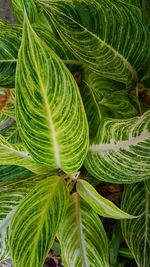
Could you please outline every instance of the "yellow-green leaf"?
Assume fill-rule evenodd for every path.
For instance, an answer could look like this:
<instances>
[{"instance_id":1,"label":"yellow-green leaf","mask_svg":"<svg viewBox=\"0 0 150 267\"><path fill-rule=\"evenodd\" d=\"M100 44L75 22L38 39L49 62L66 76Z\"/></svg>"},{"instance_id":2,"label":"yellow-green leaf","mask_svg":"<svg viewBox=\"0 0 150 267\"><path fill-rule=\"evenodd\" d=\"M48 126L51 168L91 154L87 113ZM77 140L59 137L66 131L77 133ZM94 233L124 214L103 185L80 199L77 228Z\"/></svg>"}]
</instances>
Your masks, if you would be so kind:
<instances>
[{"instance_id":1,"label":"yellow-green leaf","mask_svg":"<svg viewBox=\"0 0 150 267\"><path fill-rule=\"evenodd\" d=\"M97 192L92 185L91 185L87 182L83 180L79 179L77 183L77 191L82 198L87 202L96 213L102 216L110 218L119 219L131 219L135 217L133 216L132 216L118 208L117 206L110 201L103 197L99 194Z\"/></svg>"},{"instance_id":2,"label":"yellow-green leaf","mask_svg":"<svg viewBox=\"0 0 150 267\"><path fill-rule=\"evenodd\" d=\"M93 211L87 203L83 201L77 193L75 193L71 196L65 216L59 228L58 239L59 239L62 251L62 257L63 263L65 267L90 267L88 266L97 267L109 267L108 258L109 258L108 251L108 243L106 234L102 223L100 219L97 214Z\"/></svg>"},{"instance_id":3,"label":"yellow-green leaf","mask_svg":"<svg viewBox=\"0 0 150 267\"><path fill-rule=\"evenodd\" d=\"M63 177L51 176L40 182L34 188L25 198L23 202L19 206L12 220L10 228L10 237L9 241L11 254L15 267L43 267L44 261L54 241L55 236L59 225L65 212L68 199L68 191L66 187L65 181Z\"/></svg>"},{"instance_id":4,"label":"yellow-green leaf","mask_svg":"<svg viewBox=\"0 0 150 267\"><path fill-rule=\"evenodd\" d=\"M20 135L32 157L38 162L49 167L50 170L62 169L66 173L74 173L80 168L85 158L88 146L88 127L85 113L79 90L75 81L66 67L53 51L46 46L36 34L30 24L26 15L24 24L23 37L17 66L16 81L16 110L17 124L20 131Z\"/></svg>"}]
</instances>

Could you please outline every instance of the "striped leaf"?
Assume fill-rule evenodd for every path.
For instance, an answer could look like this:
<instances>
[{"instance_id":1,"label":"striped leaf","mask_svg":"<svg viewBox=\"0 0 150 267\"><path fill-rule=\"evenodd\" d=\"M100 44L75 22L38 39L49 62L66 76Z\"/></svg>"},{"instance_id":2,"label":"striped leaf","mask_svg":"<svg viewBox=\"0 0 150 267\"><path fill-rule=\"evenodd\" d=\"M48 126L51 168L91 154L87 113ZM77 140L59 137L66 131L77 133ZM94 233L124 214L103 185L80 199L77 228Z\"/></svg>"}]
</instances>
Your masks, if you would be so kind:
<instances>
[{"instance_id":1,"label":"striped leaf","mask_svg":"<svg viewBox=\"0 0 150 267\"><path fill-rule=\"evenodd\" d=\"M0 165L0 183L4 182L8 182L8 183L13 181L25 179L31 176L33 176L33 173L26 169L25 168L13 165L9 166L11 165Z\"/></svg>"},{"instance_id":2,"label":"striped leaf","mask_svg":"<svg viewBox=\"0 0 150 267\"><path fill-rule=\"evenodd\" d=\"M139 114L139 106L135 97L129 97L129 94L124 85L120 83L114 81L100 76L91 71L86 70L84 73L84 80L83 85L81 91L82 97L87 115L88 119L89 125L93 124L98 125L98 122L92 123L93 121L93 117L97 117L96 113L102 113L98 116L102 117L101 115L104 117L116 118L121 119L127 118L131 118ZM97 110L96 107L94 109L94 105L97 106ZM93 99L93 101L90 100Z\"/></svg>"},{"instance_id":3,"label":"striped leaf","mask_svg":"<svg viewBox=\"0 0 150 267\"><path fill-rule=\"evenodd\" d=\"M82 0L73 1L69 0L63 1L57 0L53 1L49 0L36 0L47 12L51 20L51 22L55 27L63 41L74 54L91 69L103 76L111 79L123 82L129 86L134 82L138 80L138 76L143 76L146 70L150 60L150 42L148 30L142 21L140 10L136 6L127 4L121 1L99 0Z\"/></svg>"},{"instance_id":4,"label":"striped leaf","mask_svg":"<svg viewBox=\"0 0 150 267\"><path fill-rule=\"evenodd\" d=\"M74 193L71 198L64 218L60 226L58 236L60 243L62 251L62 257L63 263L65 267L87 267L92 266L107 267L109 266L108 261L108 243L105 231L101 222L99 218L95 212L91 209L89 205L80 198L77 193Z\"/></svg>"},{"instance_id":5,"label":"striped leaf","mask_svg":"<svg viewBox=\"0 0 150 267\"><path fill-rule=\"evenodd\" d=\"M131 219L134 217L124 212L116 206L110 201L103 197L99 194L97 192L92 185L91 185L87 182L83 180L79 179L77 183L77 191L79 195L83 198L85 202L87 202L96 213L100 215L108 218L121 219Z\"/></svg>"},{"instance_id":6,"label":"striped leaf","mask_svg":"<svg viewBox=\"0 0 150 267\"><path fill-rule=\"evenodd\" d=\"M124 120L110 119L104 119L99 128L97 132L97 135L93 141L90 145L88 154L85 160L85 166L90 173L96 178L103 181L119 183L131 183L143 180L150 178L150 111L148 111L141 116L128 119Z\"/></svg>"},{"instance_id":7,"label":"striped leaf","mask_svg":"<svg viewBox=\"0 0 150 267\"><path fill-rule=\"evenodd\" d=\"M35 162L32 158L28 153L22 144L12 144L7 141L1 134L0 136L0 165L13 165L20 166L26 168L34 173L40 174L41 173L48 173L49 171L48 169Z\"/></svg>"},{"instance_id":8,"label":"striped leaf","mask_svg":"<svg viewBox=\"0 0 150 267\"><path fill-rule=\"evenodd\" d=\"M62 169L65 173L74 173L80 168L86 155L88 143L88 127L85 113L77 84L66 67L53 51L46 46L38 37L29 23L29 22L26 16L25 18L23 38L21 48L19 54L19 58L17 66L16 89L16 99L17 105L16 110L17 124L20 131L20 135L24 141L28 150L36 161L50 168L50 170Z\"/></svg>"},{"instance_id":9,"label":"striped leaf","mask_svg":"<svg viewBox=\"0 0 150 267\"><path fill-rule=\"evenodd\" d=\"M16 64L18 57L18 52L20 47L22 35L22 26L18 25L13 25L6 23L0 23L0 52L1 50L0 57L0 87L10 88L14 88L15 84L15 78ZM72 59L73 57L70 52L66 48L61 41L56 39L53 34L48 31L46 27L40 27L42 28L34 27L35 30L39 37L50 47L63 59L65 60Z\"/></svg>"},{"instance_id":10,"label":"striped leaf","mask_svg":"<svg viewBox=\"0 0 150 267\"><path fill-rule=\"evenodd\" d=\"M138 2L141 0L122 0L125 2L129 4L134 5L138 7L140 7L140 3Z\"/></svg>"},{"instance_id":11,"label":"striped leaf","mask_svg":"<svg viewBox=\"0 0 150 267\"><path fill-rule=\"evenodd\" d=\"M135 258L138 267L146 267L150 266L150 211L150 193L147 188L146 184L142 183L135 183L137 184L127 186L125 189L122 200L122 208L128 212L137 215L142 214L139 218L131 220L123 220L122 223L122 229L123 235L131 251Z\"/></svg>"},{"instance_id":12,"label":"striped leaf","mask_svg":"<svg viewBox=\"0 0 150 267\"><path fill-rule=\"evenodd\" d=\"M143 13L144 19L145 17L145 21L148 25L150 22L150 1L148 0L141 0L140 3L141 1L141 6Z\"/></svg>"},{"instance_id":13,"label":"striped leaf","mask_svg":"<svg viewBox=\"0 0 150 267\"><path fill-rule=\"evenodd\" d=\"M24 14L24 9L26 9L26 11L31 22L32 22L36 21L38 13L38 11L34 0L12 0L12 4L14 11L14 13L19 22L21 23L23 22Z\"/></svg>"},{"instance_id":14,"label":"striped leaf","mask_svg":"<svg viewBox=\"0 0 150 267\"><path fill-rule=\"evenodd\" d=\"M18 54L18 50L20 45L21 39L21 35L18 34L19 28L18 26L4 23L0 23L0 70L0 87L13 88L14 86L15 73L16 65L16 59Z\"/></svg>"},{"instance_id":15,"label":"striped leaf","mask_svg":"<svg viewBox=\"0 0 150 267\"><path fill-rule=\"evenodd\" d=\"M9 249L8 234L10 223L18 205L19 205L26 195L36 184L38 180L38 177L33 177L17 183L12 183L8 185L5 185L0 183L0 262L8 257L9 253ZM20 179L22 178L22 174L20 174ZM9 175L11 175L10 172Z\"/></svg>"},{"instance_id":16,"label":"striped leaf","mask_svg":"<svg viewBox=\"0 0 150 267\"><path fill-rule=\"evenodd\" d=\"M56 232L64 214L66 207L68 199L68 193L64 179L61 177L48 177L43 181L39 182L37 186L26 196L24 200L18 208L14 216L11 224L10 235L10 244L11 254L15 267L42 267L49 250L53 244Z\"/></svg>"}]
</instances>

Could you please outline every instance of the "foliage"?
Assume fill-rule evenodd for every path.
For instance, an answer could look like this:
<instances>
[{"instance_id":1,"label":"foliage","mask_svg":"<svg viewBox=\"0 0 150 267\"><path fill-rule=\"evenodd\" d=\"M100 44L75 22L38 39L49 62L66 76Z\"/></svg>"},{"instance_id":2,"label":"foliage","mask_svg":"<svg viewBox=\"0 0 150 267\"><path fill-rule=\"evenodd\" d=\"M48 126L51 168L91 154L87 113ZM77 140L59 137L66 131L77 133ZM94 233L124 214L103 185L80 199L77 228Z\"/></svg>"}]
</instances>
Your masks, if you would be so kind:
<instances>
[{"instance_id":1,"label":"foliage","mask_svg":"<svg viewBox=\"0 0 150 267\"><path fill-rule=\"evenodd\" d=\"M11 256L15 267L42 267L46 257L56 238L60 242L62 261L65 267L91 267L125 266L125 262L117 262L119 254L125 257L134 257L138 267L150 267L150 218L149 214L150 188L150 90L150 6L148 0L92 0L29 0L11 0L18 23L12 25L0 19L0 261L2 265ZM93 186L103 182L125 185L122 199L122 209L100 194ZM121 220L121 228L117 225L111 233L106 231L103 225L104 220L99 216ZM120 247L124 239L130 250Z\"/></svg>"}]
</instances>

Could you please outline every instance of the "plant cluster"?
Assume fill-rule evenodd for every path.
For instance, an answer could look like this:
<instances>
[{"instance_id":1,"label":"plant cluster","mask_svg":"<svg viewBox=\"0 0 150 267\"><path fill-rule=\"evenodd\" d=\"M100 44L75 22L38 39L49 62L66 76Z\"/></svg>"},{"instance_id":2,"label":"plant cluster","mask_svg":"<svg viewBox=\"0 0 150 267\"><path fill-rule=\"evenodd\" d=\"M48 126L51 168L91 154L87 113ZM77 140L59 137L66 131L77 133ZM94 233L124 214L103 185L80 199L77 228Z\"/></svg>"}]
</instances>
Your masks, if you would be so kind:
<instances>
[{"instance_id":1,"label":"plant cluster","mask_svg":"<svg viewBox=\"0 0 150 267\"><path fill-rule=\"evenodd\" d=\"M121 239L125 240L129 249L128 253L133 255L138 267L150 267L150 127L150 5L149 0L25 0L11 0L18 23L12 25L0 19L0 260L2 265L10 255L15 267L42 267L46 257L56 238L60 242L62 262L65 267L122 267L126 265L117 261L117 256ZM121 209L112 202L97 192L94 186L101 183L123 184L123 194L121 198ZM99 216L121 220L121 236L118 242L118 228L114 230L112 240L104 228L103 219Z\"/></svg>"}]
</instances>

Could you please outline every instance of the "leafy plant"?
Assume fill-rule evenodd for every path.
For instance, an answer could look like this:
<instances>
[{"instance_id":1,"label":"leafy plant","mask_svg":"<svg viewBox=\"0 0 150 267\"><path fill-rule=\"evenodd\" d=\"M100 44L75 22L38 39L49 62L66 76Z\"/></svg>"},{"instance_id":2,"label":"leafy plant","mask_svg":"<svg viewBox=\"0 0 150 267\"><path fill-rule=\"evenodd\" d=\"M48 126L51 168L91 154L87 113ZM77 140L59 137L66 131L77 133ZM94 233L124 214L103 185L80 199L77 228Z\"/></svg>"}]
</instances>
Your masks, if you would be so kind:
<instances>
[{"instance_id":1,"label":"leafy plant","mask_svg":"<svg viewBox=\"0 0 150 267\"><path fill-rule=\"evenodd\" d=\"M134 258L139 267L150 267L149 243L150 235L149 227L150 175L150 90L150 39L149 0L126 1L122 0L64 0L20 0L12 0L14 11L19 24L12 25L0 19L0 203L0 260L3 264L8 257L12 258L15 267L42 267L49 251L57 237L61 247L62 263L67 267L98 267L109 267L109 254L111 266L125 266L124 262L117 262L117 255ZM125 185L122 201L122 210L102 195L93 187L103 182L121 184ZM100 215L106 218L121 219L121 226L123 237L114 231L111 240L109 232L105 231ZM121 241L125 240L130 250L120 247ZM113 255L113 245L116 250Z\"/></svg>"}]
</instances>

